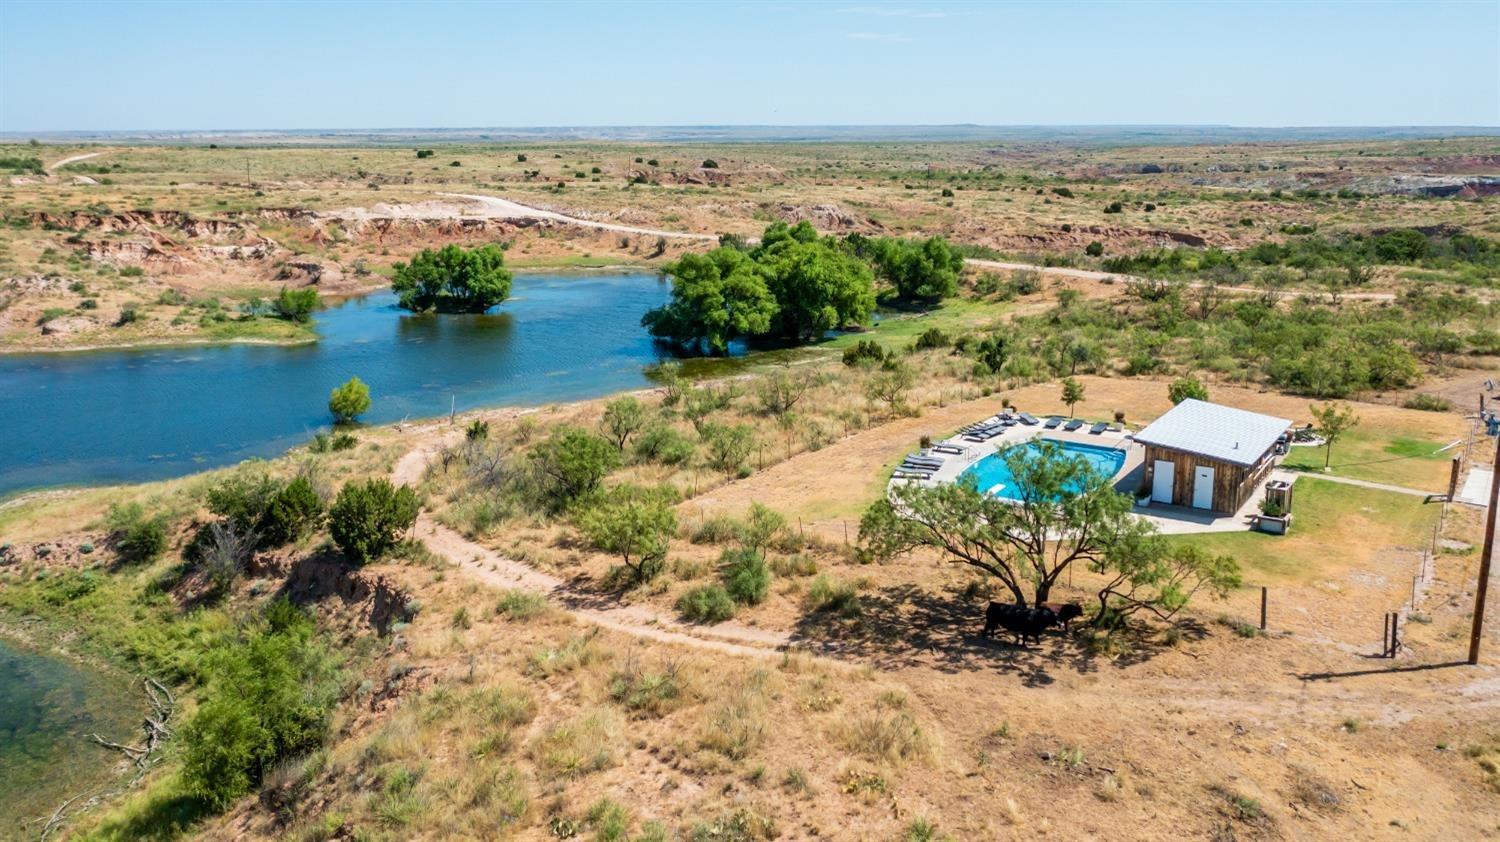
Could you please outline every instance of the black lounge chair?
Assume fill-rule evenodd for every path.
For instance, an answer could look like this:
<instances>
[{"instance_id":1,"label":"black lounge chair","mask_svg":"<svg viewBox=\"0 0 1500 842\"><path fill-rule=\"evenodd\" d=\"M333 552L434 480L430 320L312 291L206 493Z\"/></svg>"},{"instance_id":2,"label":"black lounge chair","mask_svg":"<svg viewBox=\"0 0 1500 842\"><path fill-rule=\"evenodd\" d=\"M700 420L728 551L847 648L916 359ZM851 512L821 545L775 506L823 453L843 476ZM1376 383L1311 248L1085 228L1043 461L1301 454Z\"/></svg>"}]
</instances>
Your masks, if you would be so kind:
<instances>
[{"instance_id":1,"label":"black lounge chair","mask_svg":"<svg viewBox=\"0 0 1500 842\"><path fill-rule=\"evenodd\" d=\"M946 454L955 455L960 455L964 452L963 448L953 445L939 444L932 447L933 451Z\"/></svg>"},{"instance_id":2,"label":"black lounge chair","mask_svg":"<svg viewBox=\"0 0 1500 842\"><path fill-rule=\"evenodd\" d=\"M910 454L903 460L910 463L921 464L925 463L940 466L945 461L941 457L929 456L918 454Z\"/></svg>"},{"instance_id":3,"label":"black lounge chair","mask_svg":"<svg viewBox=\"0 0 1500 842\"><path fill-rule=\"evenodd\" d=\"M1105 431L1109 426L1107 422L1098 422L1090 427L1089 433L1097 435Z\"/></svg>"},{"instance_id":4,"label":"black lounge chair","mask_svg":"<svg viewBox=\"0 0 1500 842\"><path fill-rule=\"evenodd\" d=\"M1082 420L1076 419L1071 419L1062 427L1066 431L1075 431L1082 427L1084 423Z\"/></svg>"},{"instance_id":5,"label":"black lounge chair","mask_svg":"<svg viewBox=\"0 0 1500 842\"><path fill-rule=\"evenodd\" d=\"M1059 427L1064 420L1062 416L1053 415L1048 417L1043 426L1047 429L1055 429Z\"/></svg>"},{"instance_id":6,"label":"black lounge chair","mask_svg":"<svg viewBox=\"0 0 1500 842\"><path fill-rule=\"evenodd\" d=\"M932 474L928 472L898 470L893 472L892 479L930 480Z\"/></svg>"},{"instance_id":7,"label":"black lounge chair","mask_svg":"<svg viewBox=\"0 0 1500 842\"><path fill-rule=\"evenodd\" d=\"M1036 425L1039 423L1038 419L1030 414L1024 412L1019 414L1018 418L1020 422L1029 426Z\"/></svg>"}]
</instances>

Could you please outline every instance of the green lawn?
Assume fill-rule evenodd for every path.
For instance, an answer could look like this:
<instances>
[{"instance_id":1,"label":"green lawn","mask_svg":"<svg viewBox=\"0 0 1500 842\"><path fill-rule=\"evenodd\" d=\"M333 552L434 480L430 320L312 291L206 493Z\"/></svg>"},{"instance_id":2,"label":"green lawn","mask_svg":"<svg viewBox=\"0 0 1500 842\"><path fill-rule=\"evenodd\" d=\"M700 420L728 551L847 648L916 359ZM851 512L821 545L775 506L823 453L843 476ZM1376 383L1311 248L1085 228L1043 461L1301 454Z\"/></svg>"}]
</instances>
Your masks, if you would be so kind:
<instances>
[{"instance_id":1,"label":"green lawn","mask_svg":"<svg viewBox=\"0 0 1500 842\"><path fill-rule=\"evenodd\" d=\"M1417 438L1395 434L1373 427L1357 427L1347 433L1334 445L1331 462L1332 474L1396 485L1441 491L1445 490L1449 464L1453 451L1437 452L1451 442ZM1290 469L1301 469L1321 472L1325 458L1325 447L1294 447L1283 464Z\"/></svg>"},{"instance_id":2,"label":"green lawn","mask_svg":"<svg viewBox=\"0 0 1500 842\"><path fill-rule=\"evenodd\" d=\"M933 327L941 329L952 338L964 333L982 330L998 322L1012 307L1012 302L989 301L964 298L951 298L927 311L913 312L884 311L879 322L869 331L844 334L818 345L818 347L841 350L862 340L872 340L887 348L900 348L911 344L920 334Z\"/></svg>"},{"instance_id":3,"label":"green lawn","mask_svg":"<svg viewBox=\"0 0 1500 842\"><path fill-rule=\"evenodd\" d=\"M1215 553L1231 555L1241 564L1247 584L1264 584L1271 580L1308 582L1330 577L1349 567L1366 565L1374 554L1393 548L1419 548L1427 544L1440 510L1439 504L1425 504L1421 498L1305 477L1297 480L1293 488L1293 528L1287 536L1273 536L1255 532L1241 532L1173 537L1169 540L1193 544Z\"/></svg>"}]
</instances>

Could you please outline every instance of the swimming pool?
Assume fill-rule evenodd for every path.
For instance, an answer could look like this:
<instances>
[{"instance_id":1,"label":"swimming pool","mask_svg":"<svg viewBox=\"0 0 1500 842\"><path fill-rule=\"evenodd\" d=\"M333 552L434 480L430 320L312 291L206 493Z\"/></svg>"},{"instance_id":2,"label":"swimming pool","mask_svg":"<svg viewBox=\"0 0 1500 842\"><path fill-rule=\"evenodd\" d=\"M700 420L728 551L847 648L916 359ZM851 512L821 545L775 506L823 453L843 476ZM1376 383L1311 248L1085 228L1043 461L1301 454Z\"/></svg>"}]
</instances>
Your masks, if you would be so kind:
<instances>
[{"instance_id":1,"label":"swimming pool","mask_svg":"<svg viewBox=\"0 0 1500 842\"><path fill-rule=\"evenodd\" d=\"M1067 455L1084 458L1102 477L1111 478L1122 468L1126 458L1125 450L1069 441L1034 439L1017 447L1027 452L1027 459L1040 452L1043 441L1059 446ZM1004 499L1019 499L1015 492L1015 481L1004 459L997 454L992 454L982 458L966 469L960 477L960 481L973 480L980 491Z\"/></svg>"}]
</instances>

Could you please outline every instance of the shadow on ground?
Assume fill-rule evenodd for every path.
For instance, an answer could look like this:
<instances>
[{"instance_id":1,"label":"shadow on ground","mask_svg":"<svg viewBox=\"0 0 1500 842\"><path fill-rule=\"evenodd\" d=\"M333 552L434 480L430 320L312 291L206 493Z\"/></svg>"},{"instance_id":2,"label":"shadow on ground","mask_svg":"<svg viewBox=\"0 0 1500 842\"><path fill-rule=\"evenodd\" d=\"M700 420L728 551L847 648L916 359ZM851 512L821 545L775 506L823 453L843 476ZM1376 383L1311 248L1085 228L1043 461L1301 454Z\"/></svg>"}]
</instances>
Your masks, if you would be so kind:
<instances>
[{"instance_id":1,"label":"shadow on ground","mask_svg":"<svg viewBox=\"0 0 1500 842\"><path fill-rule=\"evenodd\" d=\"M794 644L813 652L864 659L881 668L923 667L949 673L990 670L1019 677L1027 687L1049 686L1063 670L1084 675L1105 666L1126 667L1145 662L1169 647L1131 631L1120 632L1104 645L1090 644L1088 627L1075 621L1071 633L1057 627L1044 633L1041 642L1022 647L1003 631L993 638L982 637L987 598L967 595L965 588L954 585L935 593L907 583L861 594L858 616L844 616L828 611L809 611L800 618L792 634ZM1209 631L1195 620L1180 621L1177 626L1183 642L1202 639Z\"/></svg>"}]
</instances>

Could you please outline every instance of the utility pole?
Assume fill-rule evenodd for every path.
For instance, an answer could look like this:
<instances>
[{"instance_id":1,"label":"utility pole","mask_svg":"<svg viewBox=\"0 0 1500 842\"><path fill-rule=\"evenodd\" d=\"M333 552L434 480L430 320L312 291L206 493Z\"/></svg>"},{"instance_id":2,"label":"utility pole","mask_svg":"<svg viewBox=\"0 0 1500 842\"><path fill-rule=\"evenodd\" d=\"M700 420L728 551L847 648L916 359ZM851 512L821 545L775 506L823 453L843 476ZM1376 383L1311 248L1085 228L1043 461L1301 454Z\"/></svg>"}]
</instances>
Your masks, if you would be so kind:
<instances>
[{"instance_id":1,"label":"utility pole","mask_svg":"<svg viewBox=\"0 0 1500 842\"><path fill-rule=\"evenodd\" d=\"M1500 508L1500 439L1497 439L1494 466L1488 504L1486 528L1480 562L1473 617L1468 661L1470 665L1478 663L1483 627L1487 593L1491 567L1491 559L1495 549L1495 540L1497 508Z\"/></svg>"}]
</instances>

